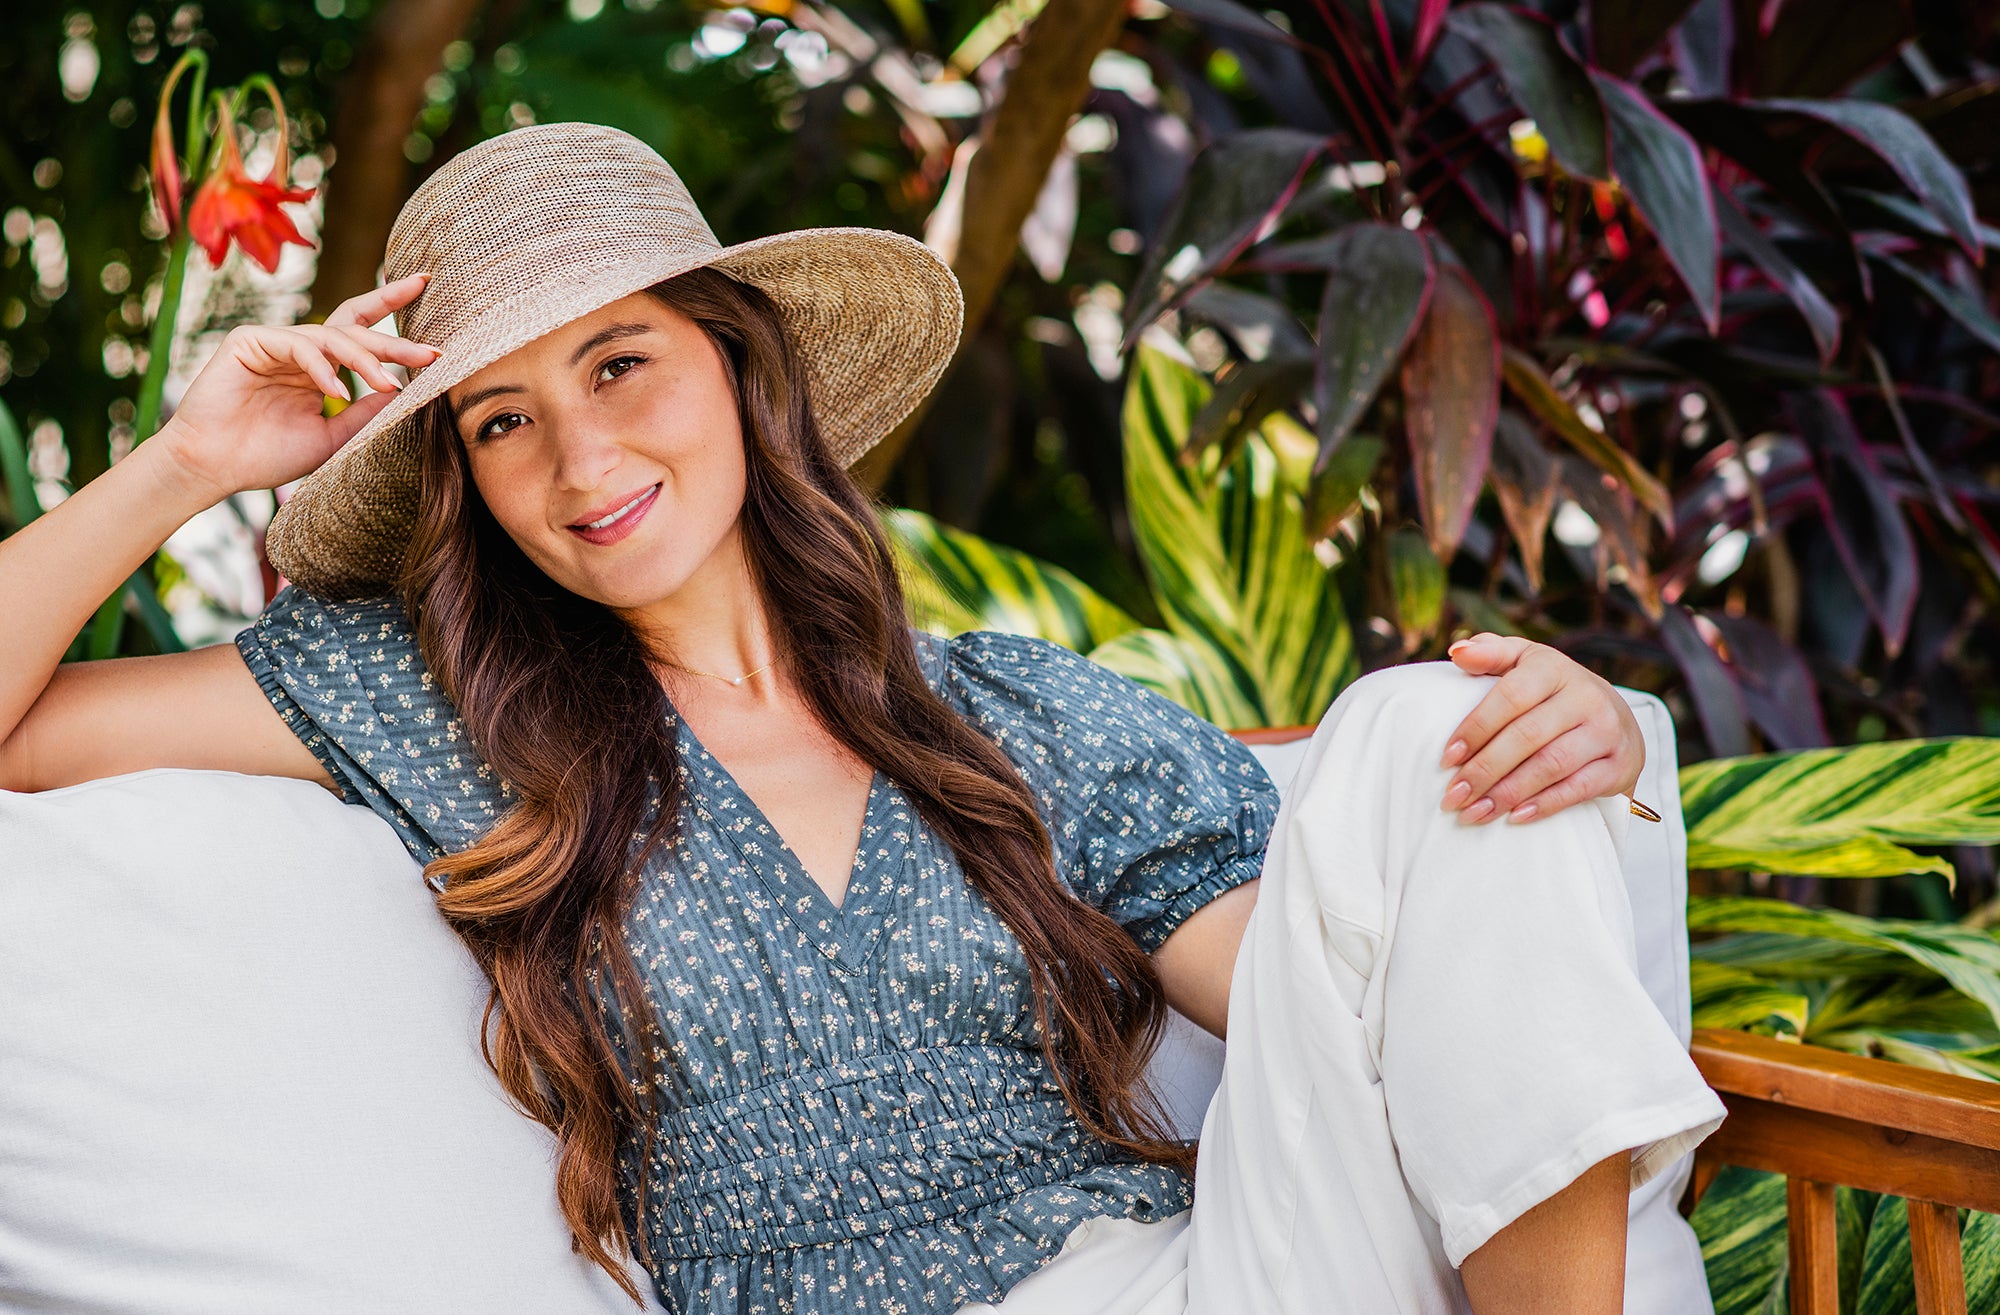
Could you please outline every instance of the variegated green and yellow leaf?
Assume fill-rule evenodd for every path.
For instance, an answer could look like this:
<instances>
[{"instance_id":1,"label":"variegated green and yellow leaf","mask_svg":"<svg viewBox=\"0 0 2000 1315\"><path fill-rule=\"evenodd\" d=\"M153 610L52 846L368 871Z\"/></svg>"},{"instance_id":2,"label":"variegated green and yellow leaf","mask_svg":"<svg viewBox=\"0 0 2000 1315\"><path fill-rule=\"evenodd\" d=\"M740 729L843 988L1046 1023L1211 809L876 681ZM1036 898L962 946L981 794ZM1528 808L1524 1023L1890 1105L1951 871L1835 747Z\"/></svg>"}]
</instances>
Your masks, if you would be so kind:
<instances>
[{"instance_id":1,"label":"variegated green and yellow leaf","mask_svg":"<svg viewBox=\"0 0 2000 1315\"><path fill-rule=\"evenodd\" d=\"M1213 723L1229 728L1259 725L1259 709L1245 699L1231 669L1221 663L1214 649L1165 631L1147 628L1127 632L1089 652L1088 657L1171 699Z\"/></svg>"},{"instance_id":2,"label":"variegated green and yellow leaf","mask_svg":"<svg viewBox=\"0 0 2000 1315\"><path fill-rule=\"evenodd\" d=\"M1266 418L1226 466L1213 449L1191 468L1178 461L1193 422L1212 389L1198 371L1145 344L1134 355L1123 418L1128 497L1137 545L1168 626L1180 639L1212 649L1256 717L1252 725L1312 723L1358 670L1345 613L1331 569L1315 555L1304 522L1303 493L1314 450L1312 436L1282 412Z\"/></svg>"},{"instance_id":3,"label":"variegated green and yellow leaf","mask_svg":"<svg viewBox=\"0 0 2000 1315\"><path fill-rule=\"evenodd\" d=\"M1805 1034L1809 1006L1807 996L1749 972L1698 959L1692 961L1690 979L1694 1026L1760 1031L1789 1039L1798 1039Z\"/></svg>"},{"instance_id":4,"label":"variegated green and yellow leaf","mask_svg":"<svg viewBox=\"0 0 2000 1315\"><path fill-rule=\"evenodd\" d=\"M1945 858L1915 854L1904 845L2000 844L2000 740L1986 736L1910 740L1714 760L1687 766L1679 775L1688 834L1688 865L1698 869L1740 869L1833 876L1883 876L1909 872L1954 873Z\"/></svg>"},{"instance_id":5,"label":"variegated green and yellow leaf","mask_svg":"<svg viewBox=\"0 0 2000 1315\"><path fill-rule=\"evenodd\" d=\"M946 636L984 628L1045 638L1084 653L1113 638L1139 628L1139 623L1069 572L1030 555L941 524L922 513L906 508L886 510L882 520L903 577L913 625Z\"/></svg>"},{"instance_id":6,"label":"variegated green and yellow leaf","mask_svg":"<svg viewBox=\"0 0 2000 1315\"><path fill-rule=\"evenodd\" d=\"M1704 897L1689 900L1688 929L1692 935L1707 932L1761 933L1862 947L1896 954L1929 971L1978 1004L2000 1023L2000 941L1984 932L1951 924L1868 918L1834 909L1808 908L1777 900L1742 897ZM1692 947L1695 957L1705 957L1706 945L1698 943Z\"/></svg>"}]
</instances>

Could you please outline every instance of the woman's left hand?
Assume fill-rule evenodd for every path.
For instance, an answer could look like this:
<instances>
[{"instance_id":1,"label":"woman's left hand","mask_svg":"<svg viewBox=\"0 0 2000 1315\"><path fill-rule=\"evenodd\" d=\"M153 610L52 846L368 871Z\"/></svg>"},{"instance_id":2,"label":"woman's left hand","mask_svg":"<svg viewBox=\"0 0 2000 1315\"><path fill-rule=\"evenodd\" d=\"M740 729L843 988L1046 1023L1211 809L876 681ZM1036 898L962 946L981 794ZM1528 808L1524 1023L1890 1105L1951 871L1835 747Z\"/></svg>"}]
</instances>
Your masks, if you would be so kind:
<instances>
[{"instance_id":1,"label":"woman's left hand","mask_svg":"<svg viewBox=\"0 0 2000 1315\"><path fill-rule=\"evenodd\" d=\"M1632 711L1611 684L1552 647L1521 638L1482 633L1452 645L1450 660L1469 674L1501 677L1447 739L1441 765L1459 768L1448 785L1441 807L1461 810L1461 821L1476 824L1503 815L1518 823L1549 815L1593 797L1631 792L1646 761L1643 740Z\"/></svg>"}]
</instances>

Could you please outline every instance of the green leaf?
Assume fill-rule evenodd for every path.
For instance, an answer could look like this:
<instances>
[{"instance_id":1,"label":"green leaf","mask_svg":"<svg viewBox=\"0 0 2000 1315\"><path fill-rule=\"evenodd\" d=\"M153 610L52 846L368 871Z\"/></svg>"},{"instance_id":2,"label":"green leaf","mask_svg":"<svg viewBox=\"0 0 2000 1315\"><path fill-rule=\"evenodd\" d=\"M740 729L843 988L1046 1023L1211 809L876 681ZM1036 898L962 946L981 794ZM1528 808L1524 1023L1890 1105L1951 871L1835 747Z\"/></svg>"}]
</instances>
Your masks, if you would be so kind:
<instances>
[{"instance_id":1,"label":"green leaf","mask_svg":"<svg viewBox=\"0 0 2000 1315\"><path fill-rule=\"evenodd\" d=\"M1318 467L1323 469L1374 400L1412 338L1431 295L1435 274L1428 244L1414 233L1387 223L1362 223L1344 227L1332 235L1327 257L1329 269L1320 311L1314 400L1318 411Z\"/></svg>"},{"instance_id":2,"label":"green leaf","mask_svg":"<svg viewBox=\"0 0 2000 1315\"><path fill-rule=\"evenodd\" d=\"M1667 528L1672 529L1672 499L1665 487L1630 454L1604 434L1588 425L1557 389L1539 363L1511 344L1502 349L1502 372L1508 388L1517 399L1581 455L1622 483Z\"/></svg>"},{"instance_id":3,"label":"green leaf","mask_svg":"<svg viewBox=\"0 0 2000 1315\"><path fill-rule=\"evenodd\" d=\"M1233 671L1211 646L1156 629L1140 629L1127 632L1089 652L1089 658L1169 698L1218 726L1234 729L1261 725L1262 712L1254 702L1246 699Z\"/></svg>"},{"instance_id":4,"label":"green leaf","mask_svg":"<svg viewBox=\"0 0 2000 1315\"><path fill-rule=\"evenodd\" d=\"M1182 639L1211 648L1257 719L1246 724L1292 725L1313 723L1357 670L1350 633L1330 569L1319 560L1306 534L1302 493L1313 449L1311 436L1282 412L1269 416L1226 466L1215 452L1193 470L1175 460L1211 390L1197 370L1144 343L1132 359L1123 412L1123 441L1130 512L1138 550L1169 628Z\"/></svg>"},{"instance_id":5,"label":"green leaf","mask_svg":"<svg viewBox=\"0 0 2000 1315\"><path fill-rule=\"evenodd\" d=\"M1775 286L1784 293L1805 321L1813 337L1822 366L1830 363L1838 346L1840 334L1840 315L1813 281L1740 209L1734 199L1725 194L1718 203L1717 211L1725 234Z\"/></svg>"},{"instance_id":6,"label":"green leaf","mask_svg":"<svg viewBox=\"0 0 2000 1315\"><path fill-rule=\"evenodd\" d=\"M1139 623L1064 569L943 524L911 509L888 509L881 518L904 581L913 624L944 636L984 629L1041 637L1085 654L1115 636L1137 629Z\"/></svg>"},{"instance_id":7,"label":"green leaf","mask_svg":"<svg viewBox=\"0 0 2000 1315\"><path fill-rule=\"evenodd\" d=\"M1314 477L1308 496L1306 512L1309 538L1324 539L1358 507L1385 450L1384 441L1372 435L1352 436L1334 451L1325 468Z\"/></svg>"},{"instance_id":8,"label":"green leaf","mask_svg":"<svg viewBox=\"0 0 2000 1315\"><path fill-rule=\"evenodd\" d=\"M1713 932L1769 933L1863 947L1899 955L1935 975L1978 1004L2000 1024L2000 941L1979 931L1950 924L1868 918L1834 909L1808 908L1778 900L1716 896L1690 899L1687 924L1690 933Z\"/></svg>"},{"instance_id":9,"label":"green leaf","mask_svg":"<svg viewBox=\"0 0 2000 1315\"><path fill-rule=\"evenodd\" d=\"M1727 1165L1720 1170L1690 1219L1700 1244L1716 1315L1784 1315L1788 1308L1788 1244L1786 1186L1784 1176ZM1836 1248L1840 1289L1844 1294L1855 1291L1862 1268L1869 1213L1874 1209L1875 1195L1840 1186L1835 1194Z\"/></svg>"},{"instance_id":10,"label":"green leaf","mask_svg":"<svg viewBox=\"0 0 2000 1315\"><path fill-rule=\"evenodd\" d=\"M1688 866L1697 869L1731 868L1831 876L1885 876L1908 872L1954 873L1946 859L1913 854L1902 845L2000 844L2000 738L1951 737L1898 741L1713 760L1683 767L1679 779L1688 836Z\"/></svg>"},{"instance_id":11,"label":"green leaf","mask_svg":"<svg viewBox=\"0 0 2000 1315\"><path fill-rule=\"evenodd\" d=\"M1877 1200L1866 1240L1856 1305L1859 1315L1917 1315L1906 1200L1885 1195ZM1965 1212L1961 1222L1961 1250L1965 1281L1965 1310L1974 1311L2000 1310L2000 1216L1976 1211Z\"/></svg>"},{"instance_id":12,"label":"green leaf","mask_svg":"<svg viewBox=\"0 0 2000 1315\"><path fill-rule=\"evenodd\" d=\"M1698 1238L1716 1315L1783 1315L1787 1262L1787 1218L1785 1181L1782 1176L1724 1165L1702 1197L1690 1221Z\"/></svg>"},{"instance_id":13,"label":"green leaf","mask_svg":"<svg viewBox=\"0 0 2000 1315\"><path fill-rule=\"evenodd\" d=\"M1238 361L1216 385L1215 390L1191 425L1189 441L1178 457L1183 465L1196 465L1208 448L1220 448L1224 464L1235 458L1243 439L1273 412L1289 404L1311 380L1314 368L1311 358L1275 357L1259 361Z\"/></svg>"},{"instance_id":14,"label":"green leaf","mask_svg":"<svg viewBox=\"0 0 2000 1315\"><path fill-rule=\"evenodd\" d=\"M1720 309L1718 220L1708 180L1696 143L1678 126L1662 114L1641 91L1620 79L1604 74L1593 74L1609 123L1613 171L1687 287L1711 336L1718 332Z\"/></svg>"},{"instance_id":15,"label":"green leaf","mask_svg":"<svg viewBox=\"0 0 2000 1315\"><path fill-rule=\"evenodd\" d=\"M1403 360L1402 383L1406 403L1405 430L1409 440L1419 508L1433 550L1441 561L1450 561L1463 537L1488 469L1499 409L1500 347L1491 306L1462 269L1441 267L1427 312Z\"/></svg>"},{"instance_id":16,"label":"green leaf","mask_svg":"<svg viewBox=\"0 0 2000 1315\"><path fill-rule=\"evenodd\" d=\"M1259 237L1301 185L1309 169L1326 148L1325 136L1277 127L1252 129L1216 138L1189 165L1187 177L1148 252L1127 304L1120 353L1130 352L1142 329L1181 295L1216 272Z\"/></svg>"},{"instance_id":17,"label":"green leaf","mask_svg":"<svg viewBox=\"0 0 2000 1315\"><path fill-rule=\"evenodd\" d=\"M1411 526L1403 526L1390 535L1387 546L1391 589L1398 625L1402 635L1405 652L1414 652L1424 640L1435 632L1441 618L1445 591L1445 570L1421 531Z\"/></svg>"},{"instance_id":18,"label":"green leaf","mask_svg":"<svg viewBox=\"0 0 2000 1315\"><path fill-rule=\"evenodd\" d=\"M1689 963L1694 1027L1764 1030L1796 1039L1805 1035L1809 1003L1804 995L1777 985L1754 973L1696 958Z\"/></svg>"},{"instance_id":19,"label":"green leaf","mask_svg":"<svg viewBox=\"0 0 2000 1315\"><path fill-rule=\"evenodd\" d=\"M13 414L4 401L0 401L0 479L4 479L7 489L11 516L16 530L23 528L39 516L42 511L29 468L25 441Z\"/></svg>"},{"instance_id":20,"label":"green leaf","mask_svg":"<svg viewBox=\"0 0 2000 1315\"><path fill-rule=\"evenodd\" d=\"M1605 110L1585 68L1563 45L1553 25L1540 16L1495 3L1475 3L1454 9L1445 20L1452 31L1476 45L1496 66L1511 97L1534 122L1556 160L1572 174L1602 181L1610 179Z\"/></svg>"},{"instance_id":21,"label":"green leaf","mask_svg":"<svg viewBox=\"0 0 2000 1315\"><path fill-rule=\"evenodd\" d=\"M1894 171L1924 207L1936 216L1976 264L1981 258L1978 223L1965 177L1916 121L1890 105L1852 99L1830 100L1773 98L1754 103L1763 111L1804 115L1834 127L1875 154Z\"/></svg>"}]
</instances>

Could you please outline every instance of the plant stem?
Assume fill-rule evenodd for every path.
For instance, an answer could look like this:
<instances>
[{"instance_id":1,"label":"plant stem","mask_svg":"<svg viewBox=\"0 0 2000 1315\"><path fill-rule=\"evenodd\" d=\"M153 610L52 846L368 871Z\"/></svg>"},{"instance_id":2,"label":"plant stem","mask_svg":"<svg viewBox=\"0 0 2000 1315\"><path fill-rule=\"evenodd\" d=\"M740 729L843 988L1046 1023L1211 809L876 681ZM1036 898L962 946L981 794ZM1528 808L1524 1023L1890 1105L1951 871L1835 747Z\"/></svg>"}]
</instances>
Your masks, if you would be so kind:
<instances>
[{"instance_id":1,"label":"plant stem","mask_svg":"<svg viewBox=\"0 0 2000 1315\"><path fill-rule=\"evenodd\" d=\"M170 247L160 303L150 335L147 368L140 387L135 414L135 446L157 431L178 317L178 309L184 290L186 268L191 242L184 225Z\"/></svg>"}]
</instances>

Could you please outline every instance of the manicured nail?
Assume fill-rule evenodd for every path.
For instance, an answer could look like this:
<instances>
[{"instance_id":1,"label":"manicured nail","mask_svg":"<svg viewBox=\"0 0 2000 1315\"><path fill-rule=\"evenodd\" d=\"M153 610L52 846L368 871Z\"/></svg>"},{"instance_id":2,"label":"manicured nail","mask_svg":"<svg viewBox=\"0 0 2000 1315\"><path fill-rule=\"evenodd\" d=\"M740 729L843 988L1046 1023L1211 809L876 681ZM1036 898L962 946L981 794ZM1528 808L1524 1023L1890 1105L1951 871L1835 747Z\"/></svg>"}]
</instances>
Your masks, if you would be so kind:
<instances>
[{"instance_id":1,"label":"manicured nail","mask_svg":"<svg viewBox=\"0 0 2000 1315\"><path fill-rule=\"evenodd\" d=\"M1471 638L1462 638L1449 645L1447 650L1448 654L1455 654L1459 648L1472 642Z\"/></svg>"},{"instance_id":2,"label":"manicured nail","mask_svg":"<svg viewBox=\"0 0 2000 1315\"><path fill-rule=\"evenodd\" d=\"M1462 820L1470 824L1477 824L1485 821L1494 812L1495 806L1491 799L1482 799L1468 808L1461 814Z\"/></svg>"},{"instance_id":3,"label":"manicured nail","mask_svg":"<svg viewBox=\"0 0 2000 1315\"><path fill-rule=\"evenodd\" d=\"M335 379L334 384L335 391L331 394L349 402L353 400L351 392L342 381Z\"/></svg>"},{"instance_id":4,"label":"manicured nail","mask_svg":"<svg viewBox=\"0 0 2000 1315\"><path fill-rule=\"evenodd\" d=\"M1466 742L1461 739L1454 739L1447 747L1441 761L1441 766L1447 768L1455 767L1464 760L1468 747Z\"/></svg>"},{"instance_id":5,"label":"manicured nail","mask_svg":"<svg viewBox=\"0 0 2000 1315\"><path fill-rule=\"evenodd\" d=\"M1516 823L1522 823L1531 820L1538 812L1537 806L1532 803L1524 803L1513 810L1509 815L1509 821Z\"/></svg>"},{"instance_id":6,"label":"manicured nail","mask_svg":"<svg viewBox=\"0 0 2000 1315\"><path fill-rule=\"evenodd\" d=\"M1460 780L1451 786L1444 795L1441 807L1444 811L1450 811L1463 805L1472 792L1469 781Z\"/></svg>"}]
</instances>

